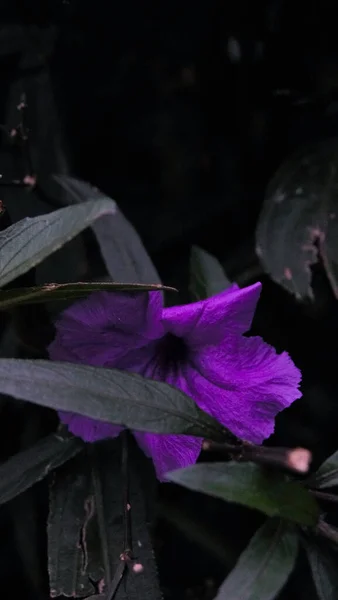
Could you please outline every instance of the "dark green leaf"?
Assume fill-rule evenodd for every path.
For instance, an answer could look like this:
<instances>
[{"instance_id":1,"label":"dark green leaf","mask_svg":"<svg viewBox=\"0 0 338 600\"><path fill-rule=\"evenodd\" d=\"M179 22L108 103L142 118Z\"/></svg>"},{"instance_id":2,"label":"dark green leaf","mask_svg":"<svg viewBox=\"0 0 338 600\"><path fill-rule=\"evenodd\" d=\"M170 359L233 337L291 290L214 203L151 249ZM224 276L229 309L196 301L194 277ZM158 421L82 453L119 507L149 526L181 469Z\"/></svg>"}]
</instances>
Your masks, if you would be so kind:
<instances>
[{"instance_id":1,"label":"dark green leaf","mask_svg":"<svg viewBox=\"0 0 338 600\"><path fill-rule=\"evenodd\" d=\"M269 519L255 534L247 547L241 555L234 569L220 587L215 600L274 600L287 581L295 565L298 552L298 538L295 529L285 522L273 519Z\"/></svg>"},{"instance_id":2,"label":"dark green leaf","mask_svg":"<svg viewBox=\"0 0 338 600\"><path fill-rule=\"evenodd\" d=\"M160 433L178 433L214 439L223 439L224 428L214 419L202 411L191 398L172 386L123 371L68 363L38 360L0 359L0 388L3 393L44 406L58 410L69 411L99 420L123 425L131 429Z\"/></svg>"},{"instance_id":3,"label":"dark green leaf","mask_svg":"<svg viewBox=\"0 0 338 600\"><path fill-rule=\"evenodd\" d=\"M90 468L88 461L88 456L85 454L76 458L60 469L54 474L50 490L50 504L47 530L48 536L48 566L50 585L50 594L52 598L63 595L69 597L85 597L95 593L94 581L98 582L105 577L101 562L99 534L94 493Z\"/></svg>"},{"instance_id":4,"label":"dark green leaf","mask_svg":"<svg viewBox=\"0 0 338 600\"><path fill-rule=\"evenodd\" d=\"M106 200L88 202L77 206L70 206L45 215L32 218L26 218L0 233L0 285L4 286L44 260L48 255L55 251L99 218L106 214L114 214L116 207L114 201Z\"/></svg>"},{"instance_id":5,"label":"dark green leaf","mask_svg":"<svg viewBox=\"0 0 338 600\"><path fill-rule=\"evenodd\" d=\"M320 467L311 479L311 487L318 488L327 488L331 487L338 486L338 450L328 458Z\"/></svg>"},{"instance_id":6,"label":"dark green leaf","mask_svg":"<svg viewBox=\"0 0 338 600\"><path fill-rule=\"evenodd\" d=\"M0 466L0 504L7 502L16 496L20 494L48 475L51 471L64 463L81 451L85 445L80 440L65 432L52 434L44 438L28 449L18 453L2 464Z\"/></svg>"},{"instance_id":7,"label":"dark green leaf","mask_svg":"<svg viewBox=\"0 0 338 600\"><path fill-rule=\"evenodd\" d=\"M50 509L48 523L48 554L51 597L63 595L70 597L83 597L90 594L96 594L103 599L105 595L99 595L98 591L106 593L120 563L120 556L124 549L123 496L124 492L121 471L120 440L111 440L91 446L89 455L82 455L61 469L56 473L50 492ZM143 565L143 572L134 576L130 572L118 588L114 600L138 600L142 598L157 600L161 598L152 548L147 525L142 485L144 470L144 460L139 462L132 455L130 467L129 501L135 559Z\"/></svg>"},{"instance_id":8,"label":"dark green leaf","mask_svg":"<svg viewBox=\"0 0 338 600\"><path fill-rule=\"evenodd\" d=\"M318 507L316 501L307 490L300 483L287 480L282 474L275 474L252 463L227 462L229 463L205 463L172 472L167 476L169 480L195 491L203 492L230 502L238 503L261 511L270 516L278 516L305 525L315 525L318 518Z\"/></svg>"},{"instance_id":9,"label":"dark green leaf","mask_svg":"<svg viewBox=\"0 0 338 600\"><path fill-rule=\"evenodd\" d=\"M109 274L115 280L131 283L136 281L140 283L161 283L159 276L136 231L117 206L115 212L96 221L92 227L96 237ZM58 183L71 194L75 202L80 203L90 200L100 202L109 200L103 193L86 182L62 175L54 176Z\"/></svg>"},{"instance_id":10,"label":"dark green leaf","mask_svg":"<svg viewBox=\"0 0 338 600\"><path fill-rule=\"evenodd\" d=\"M257 230L257 252L266 270L274 280L299 298L313 297L310 266L318 261L320 256L336 296L338 296L338 198L337 194L338 172L337 168L338 152L338 143L336 138L331 140L315 144L296 153L281 166L267 188L266 197Z\"/></svg>"},{"instance_id":11,"label":"dark green leaf","mask_svg":"<svg viewBox=\"0 0 338 600\"><path fill-rule=\"evenodd\" d=\"M191 251L190 264L190 291L194 301L202 300L219 293L230 287L231 283L227 278L221 265L215 257L197 246L193 246Z\"/></svg>"},{"instance_id":12,"label":"dark green leaf","mask_svg":"<svg viewBox=\"0 0 338 600\"><path fill-rule=\"evenodd\" d=\"M303 539L303 541L311 569L312 575L319 599L320 600L337 600L338 596L338 572L337 565L338 555L329 550L327 546L317 540Z\"/></svg>"},{"instance_id":13,"label":"dark green leaf","mask_svg":"<svg viewBox=\"0 0 338 600\"><path fill-rule=\"evenodd\" d=\"M170 288L157 284L134 284L110 282L79 282L63 284L51 283L35 287L4 290L0 290L0 311L21 304L32 304L51 301L73 300L82 298L95 291L124 292L138 292L162 290L166 290L175 291L174 288Z\"/></svg>"}]
</instances>

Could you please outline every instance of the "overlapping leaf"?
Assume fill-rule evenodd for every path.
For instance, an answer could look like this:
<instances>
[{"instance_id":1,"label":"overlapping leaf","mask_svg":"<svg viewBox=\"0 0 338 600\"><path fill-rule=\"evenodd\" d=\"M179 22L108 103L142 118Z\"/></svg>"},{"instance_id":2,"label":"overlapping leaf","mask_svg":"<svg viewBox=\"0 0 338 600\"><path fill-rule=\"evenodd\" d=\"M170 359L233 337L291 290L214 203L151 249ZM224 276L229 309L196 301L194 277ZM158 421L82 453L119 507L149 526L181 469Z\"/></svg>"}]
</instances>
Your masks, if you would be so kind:
<instances>
[{"instance_id":1,"label":"overlapping leaf","mask_svg":"<svg viewBox=\"0 0 338 600\"><path fill-rule=\"evenodd\" d=\"M309 147L295 154L282 165L273 178L268 187L256 234L257 252L266 270L274 280L299 298L312 297L310 266L317 262L319 252L334 292L338 298L338 173L337 165L338 159L338 139L333 139Z\"/></svg>"},{"instance_id":2,"label":"overlapping leaf","mask_svg":"<svg viewBox=\"0 0 338 600\"><path fill-rule=\"evenodd\" d=\"M311 569L313 579L317 592L319 600L336 600L338 597L338 585L337 556L326 547L321 541L308 539L304 541L305 548Z\"/></svg>"},{"instance_id":3,"label":"overlapping leaf","mask_svg":"<svg viewBox=\"0 0 338 600\"><path fill-rule=\"evenodd\" d=\"M170 481L184 486L192 490L202 492L231 502L235 502L261 511L270 516L278 516L305 525L315 525L318 518L318 505L307 489L297 482L288 480L279 474L271 473L252 463L245 463L229 462L225 463L200 464L172 472L167 476Z\"/></svg>"},{"instance_id":4,"label":"overlapping leaf","mask_svg":"<svg viewBox=\"0 0 338 600\"><path fill-rule=\"evenodd\" d=\"M310 482L311 487L320 488L327 488L331 487L338 486L338 450L328 458L320 467L311 479Z\"/></svg>"},{"instance_id":5,"label":"overlapping leaf","mask_svg":"<svg viewBox=\"0 0 338 600\"><path fill-rule=\"evenodd\" d=\"M140 283L161 283L159 276L151 260L146 251L138 234L135 229L115 204L115 211L96 221L92 226L108 271L113 280L131 283L136 281ZM103 193L86 182L64 175L56 175L55 179L71 196L76 203L82 203L89 200L99 202L110 201Z\"/></svg>"},{"instance_id":6,"label":"overlapping leaf","mask_svg":"<svg viewBox=\"0 0 338 600\"><path fill-rule=\"evenodd\" d=\"M32 304L60 300L74 300L82 298L95 291L124 292L141 292L148 291L169 290L173 291L175 289L156 284L134 284L110 282L78 282L63 284L51 283L35 287L4 290L0 290L0 310L23 304Z\"/></svg>"},{"instance_id":7,"label":"overlapping leaf","mask_svg":"<svg viewBox=\"0 0 338 600\"><path fill-rule=\"evenodd\" d=\"M16 454L4 463L0 465L0 504L7 502L16 496L22 493L30 487L48 475L52 471L80 452L84 446L80 439L74 437L66 432L52 434L42 439L33 446Z\"/></svg>"},{"instance_id":8,"label":"overlapping leaf","mask_svg":"<svg viewBox=\"0 0 338 600\"><path fill-rule=\"evenodd\" d=\"M100 592L100 597L105 598L116 571L121 565L120 556L125 549L125 530L123 520L123 497L125 484L121 470L120 439L107 441L90 447L87 455L80 456L58 471L55 475L50 491L50 509L48 521L48 549L51 596L84 597ZM133 549L135 558L143 567L142 573L133 575L130 571L117 588L115 600L137 600L141 598L159 600L161 596L157 576L157 572L146 522L145 508L141 485L144 465L144 461L138 461L133 455L130 464L130 479L129 496Z\"/></svg>"},{"instance_id":9,"label":"overlapping leaf","mask_svg":"<svg viewBox=\"0 0 338 600\"><path fill-rule=\"evenodd\" d=\"M193 301L197 301L215 295L231 286L231 282L227 278L221 265L215 257L197 246L193 246L191 251L190 266L190 290Z\"/></svg>"},{"instance_id":10,"label":"overlapping leaf","mask_svg":"<svg viewBox=\"0 0 338 600\"><path fill-rule=\"evenodd\" d=\"M69 411L99 420L122 425L135 430L159 433L174 433L222 439L224 428L214 419L202 411L190 397L172 386L123 371L68 363L39 360L0 359L0 388L5 394L58 410Z\"/></svg>"},{"instance_id":11,"label":"overlapping leaf","mask_svg":"<svg viewBox=\"0 0 338 600\"><path fill-rule=\"evenodd\" d=\"M0 283L1 287L23 274L42 261L50 254L55 251L103 215L114 214L116 210L115 204L112 200L105 199L98 201L87 202L77 206L70 206L45 215L32 218L26 218L11 226L0 233Z\"/></svg>"},{"instance_id":12,"label":"overlapping leaf","mask_svg":"<svg viewBox=\"0 0 338 600\"><path fill-rule=\"evenodd\" d=\"M269 519L255 534L247 547L241 555L234 569L220 587L215 600L274 600L287 581L295 565L298 551L298 538L295 529L285 522L273 519Z\"/></svg>"}]
</instances>

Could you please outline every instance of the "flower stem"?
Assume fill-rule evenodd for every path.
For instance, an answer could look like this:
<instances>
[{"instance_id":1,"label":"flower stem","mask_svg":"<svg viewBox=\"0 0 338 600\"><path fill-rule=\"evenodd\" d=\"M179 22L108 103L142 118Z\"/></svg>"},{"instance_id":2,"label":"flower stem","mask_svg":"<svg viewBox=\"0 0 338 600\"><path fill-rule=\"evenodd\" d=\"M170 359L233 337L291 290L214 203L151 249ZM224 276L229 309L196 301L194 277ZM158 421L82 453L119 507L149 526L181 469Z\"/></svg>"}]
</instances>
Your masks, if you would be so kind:
<instances>
[{"instance_id":1,"label":"flower stem","mask_svg":"<svg viewBox=\"0 0 338 600\"><path fill-rule=\"evenodd\" d=\"M311 462L312 454L308 449L300 448L269 447L259 446L243 442L236 445L225 443L218 443L211 441L205 441L203 445L203 450L227 454L232 460L236 460L242 462L250 461L255 463L268 465L285 468L292 471L300 473L307 473Z\"/></svg>"}]
</instances>

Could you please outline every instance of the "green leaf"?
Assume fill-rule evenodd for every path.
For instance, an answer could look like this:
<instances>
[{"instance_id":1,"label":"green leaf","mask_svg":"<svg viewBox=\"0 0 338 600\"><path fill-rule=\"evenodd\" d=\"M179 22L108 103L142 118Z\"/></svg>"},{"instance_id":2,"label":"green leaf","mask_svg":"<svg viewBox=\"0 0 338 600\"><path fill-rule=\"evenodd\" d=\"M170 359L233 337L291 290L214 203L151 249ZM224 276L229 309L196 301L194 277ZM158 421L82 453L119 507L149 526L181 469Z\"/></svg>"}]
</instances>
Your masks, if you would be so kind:
<instances>
[{"instance_id":1,"label":"green leaf","mask_svg":"<svg viewBox=\"0 0 338 600\"><path fill-rule=\"evenodd\" d=\"M169 480L195 491L203 492L230 502L234 502L261 511L269 516L278 516L303 525L315 525L318 518L318 506L315 500L308 491L300 483L287 480L283 475L270 472L252 463L239 463L234 461L226 463L205 463L171 472L166 476Z\"/></svg>"},{"instance_id":2,"label":"green leaf","mask_svg":"<svg viewBox=\"0 0 338 600\"><path fill-rule=\"evenodd\" d=\"M329 457L320 467L311 479L309 480L311 487L318 488L327 488L331 487L338 486L338 451L337 451Z\"/></svg>"},{"instance_id":3,"label":"green leaf","mask_svg":"<svg viewBox=\"0 0 338 600\"><path fill-rule=\"evenodd\" d=\"M52 434L44 438L28 449L17 453L4 463L0 465L0 504L7 502L16 496L20 494L48 475L51 471L55 469L77 454L83 449L84 445L79 439L69 434L65 432Z\"/></svg>"},{"instance_id":4,"label":"green leaf","mask_svg":"<svg viewBox=\"0 0 338 600\"><path fill-rule=\"evenodd\" d=\"M28 271L70 240L100 217L107 214L114 214L117 209L114 201L106 200L88 202L77 206L70 206L45 215L32 218L26 218L11 226L0 233L0 283L1 287Z\"/></svg>"},{"instance_id":5,"label":"green leaf","mask_svg":"<svg viewBox=\"0 0 338 600\"><path fill-rule=\"evenodd\" d=\"M220 587L215 600L274 600L287 581L295 565L298 552L298 537L295 529L285 522L273 519L269 519L255 534L247 547L241 555L234 569Z\"/></svg>"},{"instance_id":6,"label":"green leaf","mask_svg":"<svg viewBox=\"0 0 338 600\"><path fill-rule=\"evenodd\" d=\"M170 433L183 434L222 440L225 429L214 419L202 411L192 399L179 390L167 384L144 378L141 376L123 371L62 362L38 360L0 359L0 388L2 392L11 396L61 411L69 411L102 421L123 425L131 429L159 433Z\"/></svg>"},{"instance_id":7,"label":"green leaf","mask_svg":"<svg viewBox=\"0 0 338 600\"><path fill-rule=\"evenodd\" d=\"M147 253L139 236L132 224L128 221L116 204L115 211L96 222L92 226L109 274L115 280L131 283L135 281L142 283L161 283L160 278L150 258ZM100 202L110 200L101 191L86 182L64 175L56 175L55 179L72 197L76 203L82 203L89 200Z\"/></svg>"},{"instance_id":8,"label":"green leaf","mask_svg":"<svg viewBox=\"0 0 338 600\"><path fill-rule=\"evenodd\" d=\"M42 286L5 290L0 290L0 311L17 305L41 303L51 301L74 300L85 297L89 294L97 291L120 292L138 292L164 290L175 291L175 289L157 284L134 284L110 282L79 282L63 284L51 283Z\"/></svg>"},{"instance_id":9,"label":"green leaf","mask_svg":"<svg viewBox=\"0 0 338 600\"><path fill-rule=\"evenodd\" d=\"M106 595L120 562L120 555L125 549L123 514L124 481L121 471L121 458L120 439L92 445L88 448L88 453L80 456L60 469L55 475L50 490L50 505L47 530L48 534L48 558L51 598L63 595L69 597L85 597L103 590ZM133 548L135 557L144 567L143 572L134 576L130 571L119 586L113 600L137 600L141 598L160 600L161 596L154 557L147 525L147 520L142 485L146 458L138 461L133 454L129 462L129 498Z\"/></svg>"},{"instance_id":10,"label":"green leaf","mask_svg":"<svg viewBox=\"0 0 338 600\"><path fill-rule=\"evenodd\" d=\"M200 300L205 299L229 288L232 284L227 278L221 265L215 257L197 246L193 246L191 250L190 261L190 290L193 300L197 301Z\"/></svg>"},{"instance_id":11,"label":"green leaf","mask_svg":"<svg viewBox=\"0 0 338 600\"><path fill-rule=\"evenodd\" d=\"M338 581L337 558L337 554L329 550L327 546L317 540L311 539L303 539L303 543L305 547L311 570L313 579L315 585L319 600L337 600L338 596Z\"/></svg>"}]
</instances>

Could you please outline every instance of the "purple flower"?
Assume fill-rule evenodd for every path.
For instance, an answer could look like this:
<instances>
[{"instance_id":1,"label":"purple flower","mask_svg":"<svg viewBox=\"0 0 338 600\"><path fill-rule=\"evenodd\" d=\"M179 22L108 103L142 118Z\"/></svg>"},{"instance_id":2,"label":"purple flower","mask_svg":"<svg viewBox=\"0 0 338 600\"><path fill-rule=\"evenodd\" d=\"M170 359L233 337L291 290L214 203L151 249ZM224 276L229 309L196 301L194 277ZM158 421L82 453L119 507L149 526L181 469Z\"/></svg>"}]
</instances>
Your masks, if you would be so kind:
<instances>
[{"instance_id":1,"label":"purple flower","mask_svg":"<svg viewBox=\"0 0 338 600\"><path fill-rule=\"evenodd\" d=\"M286 352L279 355L259 337L242 337L250 328L262 285L258 283L243 289L235 286L209 299L188 305L164 308L160 292L129 294L98 292L66 309L56 324L57 334L49 349L50 359L125 370L172 384L193 398L202 409L213 416L240 438L259 444L273 432L275 415L301 396L298 387L302 376ZM186 436L145 433L135 431L134 435L143 451L153 459L158 477L162 481L166 472L195 463L201 450L202 439ZM63 412L58 415L74 434L90 442L120 434L121 427L97 421L73 413Z\"/></svg>"}]
</instances>

